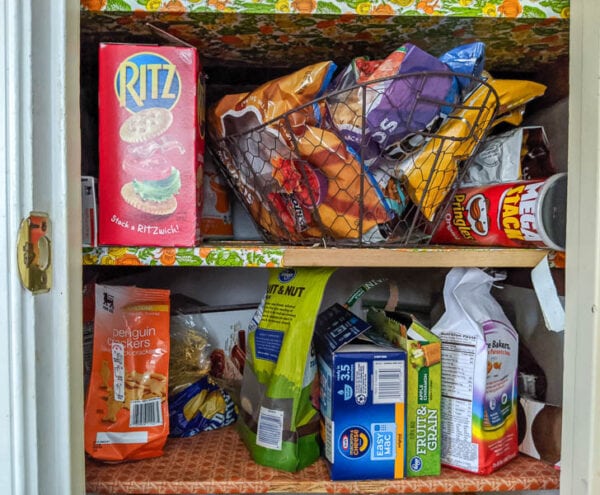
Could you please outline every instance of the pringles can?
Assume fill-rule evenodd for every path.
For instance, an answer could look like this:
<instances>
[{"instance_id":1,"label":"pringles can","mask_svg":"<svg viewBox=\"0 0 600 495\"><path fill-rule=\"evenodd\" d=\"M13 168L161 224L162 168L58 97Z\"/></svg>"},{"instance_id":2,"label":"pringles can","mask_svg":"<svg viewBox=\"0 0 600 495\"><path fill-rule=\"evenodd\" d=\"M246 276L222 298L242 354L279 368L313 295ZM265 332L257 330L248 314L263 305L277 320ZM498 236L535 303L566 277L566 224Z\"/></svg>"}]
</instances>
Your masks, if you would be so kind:
<instances>
[{"instance_id":1,"label":"pringles can","mask_svg":"<svg viewBox=\"0 0 600 495\"><path fill-rule=\"evenodd\" d=\"M460 188L454 194L452 200L431 239L431 244L447 244L478 245L508 247L538 247L564 251L566 236L566 215L567 173L558 173L548 178Z\"/></svg>"}]
</instances>

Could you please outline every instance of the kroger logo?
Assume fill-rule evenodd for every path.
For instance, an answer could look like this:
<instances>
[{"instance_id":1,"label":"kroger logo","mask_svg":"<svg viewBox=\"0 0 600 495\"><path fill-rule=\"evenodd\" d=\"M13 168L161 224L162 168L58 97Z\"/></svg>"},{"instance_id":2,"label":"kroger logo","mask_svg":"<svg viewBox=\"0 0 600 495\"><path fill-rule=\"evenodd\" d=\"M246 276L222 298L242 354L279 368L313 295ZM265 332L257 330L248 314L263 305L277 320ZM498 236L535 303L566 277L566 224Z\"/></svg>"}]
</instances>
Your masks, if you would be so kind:
<instances>
[{"instance_id":1,"label":"kroger logo","mask_svg":"<svg viewBox=\"0 0 600 495\"><path fill-rule=\"evenodd\" d=\"M115 75L115 90L121 107L125 107L134 113L146 108L159 107L171 110L178 101L181 90L180 76L175 65L166 58L156 53L150 52L142 52L131 56L120 64Z\"/></svg>"},{"instance_id":2,"label":"kroger logo","mask_svg":"<svg viewBox=\"0 0 600 495\"><path fill-rule=\"evenodd\" d=\"M278 277L280 282L285 283L290 282L296 275L296 274L295 270L290 268L291 269L286 269L280 272Z\"/></svg>"},{"instance_id":3,"label":"kroger logo","mask_svg":"<svg viewBox=\"0 0 600 495\"><path fill-rule=\"evenodd\" d=\"M412 471L417 472L421 470L423 465L421 458L418 456L414 456L410 461L410 467Z\"/></svg>"}]
</instances>

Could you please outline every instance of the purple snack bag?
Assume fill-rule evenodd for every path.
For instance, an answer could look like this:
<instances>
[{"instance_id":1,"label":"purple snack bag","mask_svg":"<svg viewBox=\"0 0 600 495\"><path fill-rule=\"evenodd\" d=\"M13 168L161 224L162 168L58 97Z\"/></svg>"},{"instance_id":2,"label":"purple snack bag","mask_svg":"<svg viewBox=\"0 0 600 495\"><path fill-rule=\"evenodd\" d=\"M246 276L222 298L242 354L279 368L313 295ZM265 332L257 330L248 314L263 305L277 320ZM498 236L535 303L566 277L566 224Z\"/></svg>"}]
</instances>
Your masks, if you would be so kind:
<instances>
[{"instance_id":1,"label":"purple snack bag","mask_svg":"<svg viewBox=\"0 0 600 495\"><path fill-rule=\"evenodd\" d=\"M400 47L379 64L370 74L366 75L361 73L359 64L353 63L352 71L357 83L369 83L363 88L350 90L333 98L335 104L330 106L332 124L344 139L346 143L360 153L366 165L370 167L377 165L385 149L398 143L411 134L426 131L439 114L452 87L453 78L446 64L412 44L408 43ZM347 76L339 79L348 85L353 78ZM363 112L366 119L363 135ZM337 87L333 90L344 89Z\"/></svg>"}]
</instances>

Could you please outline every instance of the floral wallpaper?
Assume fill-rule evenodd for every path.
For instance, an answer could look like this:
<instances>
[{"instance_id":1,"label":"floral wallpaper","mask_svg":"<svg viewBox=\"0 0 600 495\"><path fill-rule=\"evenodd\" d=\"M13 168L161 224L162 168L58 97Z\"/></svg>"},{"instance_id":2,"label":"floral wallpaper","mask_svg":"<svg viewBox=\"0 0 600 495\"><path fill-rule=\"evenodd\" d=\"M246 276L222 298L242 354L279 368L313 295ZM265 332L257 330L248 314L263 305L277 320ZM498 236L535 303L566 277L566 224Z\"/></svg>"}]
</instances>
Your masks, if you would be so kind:
<instances>
[{"instance_id":1,"label":"floral wallpaper","mask_svg":"<svg viewBox=\"0 0 600 495\"><path fill-rule=\"evenodd\" d=\"M318 14L398 15L452 16L479 17L503 17L512 18L523 17L536 18L569 17L569 0L375 0L371 1L357 0L338 1L334 0L236 0L80 0L82 8L92 11L120 12L135 11L182 13L211 12L229 12L267 14L287 13Z\"/></svg>"},{"instance_id":2,"label":"floral wallpaper","mask_svg":"<svg viewBox=\"0 0 600 495\"><path fill-rule=\"evenodd\" d=\"M198 48L205 67L231 65L264 66L267 59L271 67L299 66L304 61L333 60L343 64L358 55L382 58L406 42L412 42L433 55L438 55L460 44L477 40L486 43L487 70L532 70L568 56L569 40L568 0L458 0L451 2L440 0L399 0L384 2L328 2L305 0L317 6L310 14L297 13L304 0L255 2L239 2L232 0L189 1L175 13L167 11L173 1L151 0L143 5L133 0L118 0L121 9L115 10L115 1L81 0L83 5L95 11L82 10L82 32L84 42L91 44L98 41L157 41L147 24L152 24ZM375 15L379 8L392 11L389 15ZM218 9L216 1L228 4L228 8ZM419 9L427 3L434 11ZM282 10L283 1L287 7Z\"/></svg>"}]
</instances>

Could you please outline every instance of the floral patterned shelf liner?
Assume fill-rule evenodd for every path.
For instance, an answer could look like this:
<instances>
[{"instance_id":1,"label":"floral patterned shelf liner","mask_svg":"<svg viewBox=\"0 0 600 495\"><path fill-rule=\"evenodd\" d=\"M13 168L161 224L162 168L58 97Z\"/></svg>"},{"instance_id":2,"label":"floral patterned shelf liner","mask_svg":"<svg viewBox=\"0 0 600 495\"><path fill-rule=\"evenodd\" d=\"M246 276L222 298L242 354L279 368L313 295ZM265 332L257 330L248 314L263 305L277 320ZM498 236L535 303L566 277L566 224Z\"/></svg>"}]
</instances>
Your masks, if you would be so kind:
<instances>
[{"instance_id":1,"label":"floral patterned shelf liner","mask_svg":"<svg viewBox=\"0 0 600 495\"><path fill-rule=\"evenodd\" d=\"M82 9L93 11L118 12L138 11L179 13L222 12L269 14L290 13L315 14L336 14L423 16L501 17L515 18L522 17L536 18L569 17L570 0L371 0L199 0L80 0Z\"/></svg>"},{"instance_id":2,"label":"floral patterned shelf liner","mask_svg":"<svg viewBox=\"0 0 600 495\"><path fill-rule=\"evenodd\" d=\"M245 267L282 267L284 248L256 247L231 247L211 246L209 247L175 248L143 247L100 247L83 249L83 265L146 266L192 266L196 267L209 266L215 266L226 267L230 266Z\"/></svg>"},{"instance_id":3,"label":"floral patterned shelf liner","mask_svg":"<svg viewBox=\"0 0 600 495\"><path fill-rule=\"evenodd\" d=\"M521 456L491 475L485 476L467 474L443 467L441 476L397 480L352 482L330 481L325 463L320 461L298 473L287 473L258 465L252 461L246 448L240 440L234 426L205 433L189 438L168 440L164 456L132 463L109 465L88 460L86 464L87 491L94 493L194 494L217 493L263 493L267 492L373 494L453 492L484 492L557 489L559 485L559 472L550 466L532 458Z\"/></svg>"},{"instance_id":4,"label":"floral patterned shelf liner","mask_svg":"<svg viewBox=\"0 0 600 495\"><path fill-rule=\"evenodd\" d=\"M91 43L93 49L97 40L128 42L158 41L148 27L150 23L197 47L206 67L213 65L264 65L266 59L271 67L286 67L328 59L343 63L358 55L382 58L405 42L410 42L435 55L460 44L478 40L486 43L486 69L491 70L534 70L568 55L569 39L569 0L378 0L370 2L307 0L312 6L307 15L304 0L255 1L223 0L194 1L166 0L82 0L82 31L84 43ZM289 10L293 14L281 15Z\"/></svg>"}]
</instances>

